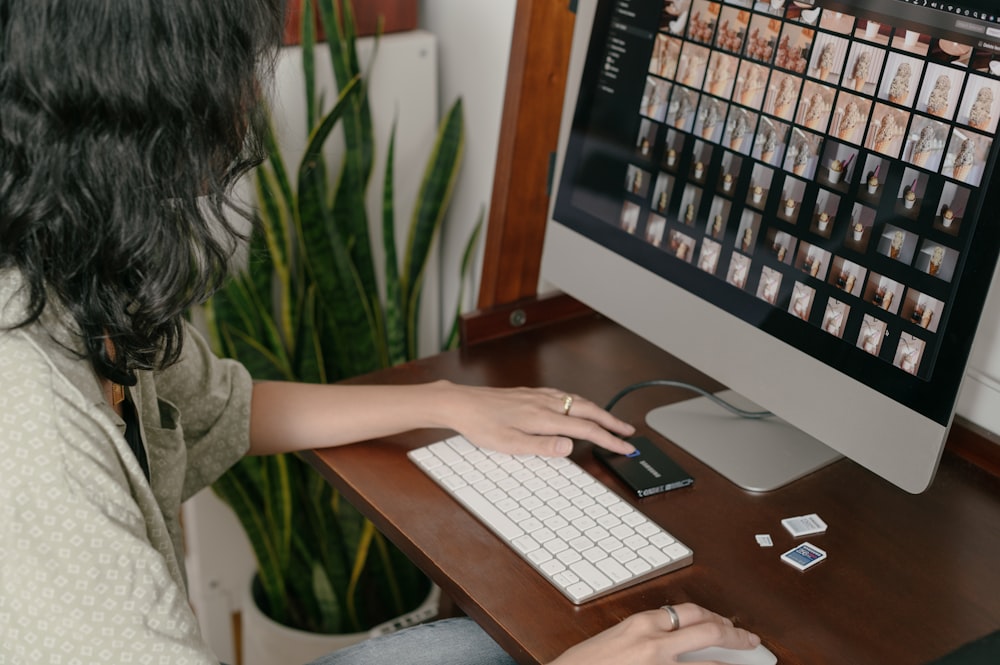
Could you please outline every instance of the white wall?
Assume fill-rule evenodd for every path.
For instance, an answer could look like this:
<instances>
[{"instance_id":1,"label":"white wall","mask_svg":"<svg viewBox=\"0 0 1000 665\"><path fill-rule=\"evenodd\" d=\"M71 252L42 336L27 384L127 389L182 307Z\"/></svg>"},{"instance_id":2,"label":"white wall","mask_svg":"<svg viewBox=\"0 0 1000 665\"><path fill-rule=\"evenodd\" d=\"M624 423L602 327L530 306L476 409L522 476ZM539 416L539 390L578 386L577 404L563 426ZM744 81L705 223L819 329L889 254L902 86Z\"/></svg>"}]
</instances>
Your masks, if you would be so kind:
<instances>
[{"instance_id":1,"label":"white wall","mask_svg":"<svg viewBox=\"0 0 1000 665\"><path fill-rule=\"evenodd\" d=\"M994 278L990 295L980 325L980 334L972 354L969 368L959 401L958 413L992 432L1000 433L1000 272Z\"/></svg>"},{"instance_id":2,"label":"white wall","mask_svg":"<svg viewBox=\"0 0 1000 665\"><path fill-rule=\"evenodd\" d=\"M458 290L458 273L462 252L481 209L488 219L489 201L492 190L516 0L421 0L420 26L439 38L440 107L445 110L460 96L463 100L466 129L466 143L463 167L446 224L447 231L442 240L442 296L444 325L450 325ZM481 261L477 260L473 270L476 282L465 287L464 310L473 309L478 293ZM479 244L480 256L484 237Z\"/></svg>"}]
</instances>

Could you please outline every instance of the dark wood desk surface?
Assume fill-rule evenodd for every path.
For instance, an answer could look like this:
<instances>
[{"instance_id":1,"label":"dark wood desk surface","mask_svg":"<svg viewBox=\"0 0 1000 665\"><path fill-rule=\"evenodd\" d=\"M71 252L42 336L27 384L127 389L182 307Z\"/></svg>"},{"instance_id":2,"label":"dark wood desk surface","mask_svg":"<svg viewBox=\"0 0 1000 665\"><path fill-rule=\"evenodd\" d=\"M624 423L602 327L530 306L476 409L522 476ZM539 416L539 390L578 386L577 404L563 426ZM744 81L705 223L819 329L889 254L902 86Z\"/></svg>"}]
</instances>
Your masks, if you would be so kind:
<instances>
[{"instance_id":1,"label":"dark wood desk surface","mask_svg":"<svg viewBox=\"0 0 1000 665\"><path fill-rule=\"evenodd\" d=\"M759 633L782 663L901 665L927 662L1000 627L1000 480L947 450L932 488L920 495L909 495L845 459L789 486L764 495L738 489L680 449L645 429L643 414L657 404L691 397L682 391L656 387L629 394L614 410L659 443L697 479L692 487L640 501L641 509L695 550L694 565L580 607L573 606L407 460L405 451L442 438L447 432L427 430L309 455L315 466L521 663L547 662L573 644L613 624L633 612L688 600L698 602ZM420 361L365 377L361 382L411 383L443 378L477 385L550 385L579 393L603 405L622 387L641 380L671 378L713 387L704 377L615 325L588 317ZM802 573L777 559L796 542L780 525L781 518L816 512L829 524L828 533L808 539L829 552L828 561ZM573 454L584 467L615 488L617 481L598 465L585 445ZM769 532L775 541L772 549L757 546L754 535Z\"/></svg>"}]
</instances>

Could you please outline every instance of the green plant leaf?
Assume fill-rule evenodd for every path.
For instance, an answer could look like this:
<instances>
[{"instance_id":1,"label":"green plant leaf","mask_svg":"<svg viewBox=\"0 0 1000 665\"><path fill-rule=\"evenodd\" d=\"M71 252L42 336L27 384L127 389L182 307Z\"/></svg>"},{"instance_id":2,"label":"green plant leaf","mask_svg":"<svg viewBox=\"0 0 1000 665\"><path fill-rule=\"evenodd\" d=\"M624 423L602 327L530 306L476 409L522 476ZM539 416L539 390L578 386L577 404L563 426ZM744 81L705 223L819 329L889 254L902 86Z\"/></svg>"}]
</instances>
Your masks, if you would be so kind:
<instances>
[{"instance_id":1,"label":"green plant leaf","mask_svg":"<svg viewBox=\"0 0 1000 665\"><path fill-rule=\"evenodd\" d=\"M462 305L465 297L465 287L470 276L474 256L484 224L485 210L481 207L479 215L464 249L459 271L459 288L456 300L456 306L452 321L451 329L442 346L443 350L457 348L460 341L460 322L463 309Z\"/></svg>"},{"instance_id":2,"label":"green plant leaf","mask_svg":"<svg viewBox=\"0 0 1000 665\"><path fill-rule=\"evenodd\" d=\"M391 131L383 182L382 229L384 258L385 302L385 334L388 364L393 365L407 360L407 333L403 302L403 294L398 265L395 224L394 180L395 144L397 124L395 117Z\"/></svg>"},{"instance_id":3,"label":"green plant leaf","mask_svg":"<svg viewBox=\"0 0 1000 665\"><path fill-rule=\"evenodd\" d=\"M371 302L378 302L378 296L365 201L374 161L374 133L365 79L362 77L362 87L343 117L343 136L345 144L345 156L333 200L334 219L338 230L348 245L364 291ZM327 38L332 67L337 81L342 88L350 81L362 76L356 46L356 30L351 2L339 0L320 2L320 11Z\"/></svg>"},{"instance_id":4,"label":"green plant leaf","mask_svg":"<svg viewBox=\"0 0 1000 665\"><path fill-rule=\"evenodd\" d=\"M432 154L425 170L412 218L402 278L403 298L408 331L409 357L415 359L418 347L417 340L418 311L423 277L429 252L450 201L457 175L464 144L463 106L460 98L452 106L440 125Z\"/></svg>"}]
</instances>

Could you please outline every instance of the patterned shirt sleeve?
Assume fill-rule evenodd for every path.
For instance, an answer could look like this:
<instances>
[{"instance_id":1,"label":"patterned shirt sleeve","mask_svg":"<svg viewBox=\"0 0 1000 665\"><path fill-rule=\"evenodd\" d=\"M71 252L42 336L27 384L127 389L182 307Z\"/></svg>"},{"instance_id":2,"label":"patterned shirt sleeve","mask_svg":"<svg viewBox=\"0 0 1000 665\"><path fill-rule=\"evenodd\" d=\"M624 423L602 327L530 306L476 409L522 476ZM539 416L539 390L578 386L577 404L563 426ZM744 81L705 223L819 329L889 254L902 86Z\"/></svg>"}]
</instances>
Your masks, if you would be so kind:
<instances>
[{"instance_id":1,"label":"patterned shirt sleeve","mask_svg":"<svg viewBox=\"0 0 1000 665\"><path fill-rule=\"evenodd\" d=\"M20 331L0 333L0 540L0 663L83 663L214 664L218 663L201 637L198 625L187 599L182 573L162 514L114 419L55 367L57 362Z\"/></svg>"}]
</instances>

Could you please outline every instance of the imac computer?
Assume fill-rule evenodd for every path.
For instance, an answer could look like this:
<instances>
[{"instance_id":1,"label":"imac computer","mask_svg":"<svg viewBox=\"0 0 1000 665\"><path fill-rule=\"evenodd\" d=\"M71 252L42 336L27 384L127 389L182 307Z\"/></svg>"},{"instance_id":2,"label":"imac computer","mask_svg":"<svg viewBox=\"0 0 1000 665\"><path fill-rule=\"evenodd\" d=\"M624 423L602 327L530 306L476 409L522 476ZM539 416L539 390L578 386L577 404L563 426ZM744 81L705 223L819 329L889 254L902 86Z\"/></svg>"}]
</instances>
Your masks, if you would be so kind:
<instances>
[{"instance_id":1,"label":"imac computer","mask_svg":"<svg viewBox=\"0 0 1000 665\"><path fill-rule=\"evenodd\" d=\"M770 491L844 455L910 493L929 487L940 459L1000 246L1000 177L996 169L1000 112L1000 11L976 0L763 0L579 0L542 266L542 278L723 384L735 404L772 411L774 418L748 422L698 397L654 410L646 418L652 428L748 490Z\"/></svg>"}]
</instances>

